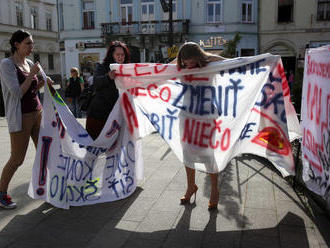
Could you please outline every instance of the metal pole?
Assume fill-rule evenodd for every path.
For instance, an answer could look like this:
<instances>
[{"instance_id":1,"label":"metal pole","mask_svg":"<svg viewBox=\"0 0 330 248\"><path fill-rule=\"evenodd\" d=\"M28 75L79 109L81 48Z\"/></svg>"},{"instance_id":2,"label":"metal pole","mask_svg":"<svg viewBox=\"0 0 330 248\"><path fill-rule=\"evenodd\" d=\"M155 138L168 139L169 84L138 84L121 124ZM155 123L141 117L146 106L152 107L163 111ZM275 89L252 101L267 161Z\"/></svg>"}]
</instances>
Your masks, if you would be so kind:
<instances>
[{"instance_id":1,"label":"metal pole","mask_svg":"<svg viewBox=\"0 0 330 248\"><path fill-rule=\"evenodd\" d=\"M172 47L173 43L173 22L172 7L172 2L174 1L170 0L169 1L169 30L168 41L169 47Z\"/></svg>"}]
</instances>

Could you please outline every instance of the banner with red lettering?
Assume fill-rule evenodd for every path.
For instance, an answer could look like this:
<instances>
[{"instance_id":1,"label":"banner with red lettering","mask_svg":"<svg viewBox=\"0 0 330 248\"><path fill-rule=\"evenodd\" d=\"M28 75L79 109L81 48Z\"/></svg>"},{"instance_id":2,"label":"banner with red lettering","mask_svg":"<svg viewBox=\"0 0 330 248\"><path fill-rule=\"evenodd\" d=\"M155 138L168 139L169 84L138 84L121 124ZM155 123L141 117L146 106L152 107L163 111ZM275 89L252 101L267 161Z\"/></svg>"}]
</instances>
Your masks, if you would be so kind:
<instances>
[{"instance_id":1,"label":"banner with red lettering","mask_svg":"<svg viewBox=\"0 0 330 248\"><path fill-rule=\"evenodd\" d=\"M43 106L43 115L40 129L38 145L28 194L34 199L42 199L59 208L68 208L72 206L79 206L119 200L128 197L135 191L138 177L142 179L141 162L141 141L137 140L127 131L127 127L118 102L111 113L102 131L96 140L92 140L88 133L74 117L67 106L58 93L53 90L51 95L48 86L45 90Z\"/></svg>"},{"instance_id":2,"label":"banner with red lettering","mask_svg":"<svg viewBox=\"0 0 330 248\"><path fill-rule=\"evenodd\" d=\"M175 64L111 64L111 69L117 71L116 84L122 91L121 104L128 127L129 132L136 137L142 137L156 130L169 145L181 162L192 168L211 173L219 172L224 169L229 161L239 154L250 153L265 157L273 163L283 176L293 175L295 171L290 141L300 136L300 129L296 113L290 100L290 92L280 57L269 54L264 54L259 56L231 59L219 62L214 62L203 68L187 69L178 70Z\"/></svg>"},{"instance_id":3,"label":"banner with red lettering","mask_svg":"<svg viewBox=\"0 0 330 248\"><path fill-rule=\"evenodd\" d=\"M325 199L330 207L330 45L318 48L306 50L305 61L305 65L303 85L301 116L303 132L302 147L303 179L308 188L320 195Z\"/></svg>"}]
</instances>

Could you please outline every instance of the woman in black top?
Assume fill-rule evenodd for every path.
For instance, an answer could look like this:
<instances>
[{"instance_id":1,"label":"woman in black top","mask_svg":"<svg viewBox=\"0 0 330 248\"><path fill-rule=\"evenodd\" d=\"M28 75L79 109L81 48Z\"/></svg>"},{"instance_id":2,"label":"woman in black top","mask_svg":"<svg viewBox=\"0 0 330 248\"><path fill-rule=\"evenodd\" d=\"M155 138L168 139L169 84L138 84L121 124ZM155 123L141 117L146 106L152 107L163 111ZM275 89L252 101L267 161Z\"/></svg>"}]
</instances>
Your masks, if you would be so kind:
<instances>
[{"instance_id":1,"label":"woman in black top","mask_svg":"<svg viewBox=\"0 0 330 248\"><path fill-rule=\"evenodd\" d=\"M110 71L109 65L112 63L119 63L117 64L129 63L130 56L129 51L126 45L119 41L115 41L110 44L107 53L102 64L97 64L94 72L93 81L95 95L92 100L89 106L87 111L86 130L94 140L98 137L102 130L107 120L110 113L119 97L118 89L117 89L114 81L115 75L115 71Z\"/></svg>"}]
</instances>

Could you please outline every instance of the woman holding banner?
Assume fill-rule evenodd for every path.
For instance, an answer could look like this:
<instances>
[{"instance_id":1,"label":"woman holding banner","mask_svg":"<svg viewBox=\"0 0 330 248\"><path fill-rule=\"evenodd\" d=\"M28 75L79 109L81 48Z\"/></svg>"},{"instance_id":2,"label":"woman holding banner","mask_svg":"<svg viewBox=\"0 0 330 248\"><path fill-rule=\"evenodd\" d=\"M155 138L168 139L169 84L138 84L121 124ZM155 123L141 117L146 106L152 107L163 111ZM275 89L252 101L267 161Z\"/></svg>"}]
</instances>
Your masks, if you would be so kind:
<instances>
[{"instance_id":1,"label":"woman holding banner","mask_svg":"<svg viewBox=\"0 0 330 248\"><path fill-rule=\"evenodd\" d=\"M89 134L94 140L98 137L102 130L107 120L110 113L113 108L119 97L118 89L117 89L114 81L115 75L115 71L111 71L109 67L110 63L119 63L117 64L129 63L130 59L130 54L128 49L126 45L119 41L115 41L110 44L105 57L102 64L97 64L95 69L93 78L94 90L95 94L88 108L87 112L86 129Z\"/></svg>"},{"instance_id":2,"label":"woman holding banner","mask_svg":"<svg viewBox=\"0 0 330 248\"><path fill-rule=\"evenodd\" d=\"M28 146L30 137L31 137L36 148L38 143L39 130L42 113L42 107L37 92L45 83L38 80L37 75L41 68L38 62L34 63L26 58L33 52L34 44L31 34L23 30L18 30L12 34L10 41L12 56L8 58L3 59L0 64L0 76L7 119L11 145L11 154L9 159L2 171L0 182L0 207L8 209L16 208L16 204L7 193L8 187L11 180L18 167L23 163ZM52 84L51 78L47 78L47 83Z\"/></svg>"},{"instance_id":3,"label":"woman holding banner","mask_svg":"<svg viewBox=\"0 0 330 248\"><path fill-rule=\"evenodd\" d=\"M205 52L197 43L191 42L185 42L179 49L177 57L175 61L179 70L186 68L186 69L199 68L206 66L208 63L222 60L226 59L220 56ZM185 194L180 200L181 204L185 204L190 203L190 198L195 194L194 200L196 199L196 195L198 188L195 182L195 169L185 165L186 174L187 180L187 189ZM211 185L211 192L208 207L209 210L217 209L219 199L218 182L218 173L210 173Z\"/></svg>"}]
</instances>

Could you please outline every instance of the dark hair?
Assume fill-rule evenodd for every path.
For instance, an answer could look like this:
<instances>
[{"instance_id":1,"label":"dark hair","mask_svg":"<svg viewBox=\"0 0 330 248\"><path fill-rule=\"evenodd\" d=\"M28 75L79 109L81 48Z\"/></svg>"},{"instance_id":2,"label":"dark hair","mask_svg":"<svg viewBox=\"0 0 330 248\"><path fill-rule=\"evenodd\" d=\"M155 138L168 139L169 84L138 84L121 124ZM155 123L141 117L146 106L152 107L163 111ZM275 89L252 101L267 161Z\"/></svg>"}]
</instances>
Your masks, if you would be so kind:
<instances>
[{"instance_id":1,"label":"dark hair","mask_svg":"<svg viewBox=\"0 0 330 248\"><path fill-rule=\"evenodd\" d=\"M214 61L213 57L214 58L222 58L220 57L205 51L196 43L194 42L185 42L179 49L177 56L177 64L178 68L185 68L183 61L189 59L195 59L197 63L198 67L203 67L207 65L210 62Z\"/></svg>"},{"instance_id":2,"label":"dark hair","mask_svg":"<svg viewBox=\"0 0 330 248\"><path fill-rule=\"evenodd\" d=\"M18 30L12 34L10 41L11 49L11 53L14 54L17 49L15 45L15 42L21 43L24 39L32 35L28 32L24 30L20 29L21 30Z\"/></svg>"},{"instance_id":3,"label":"dark hair","mask_svg":"<svg viewBox=\"0 0 330 248\"><path fill-rule=\"evenodd\" d=\"M113 54L115 50L115 48L119 47L123 49L124 51L125 56L124 63L129 63L130 61L130 54L128 49L125 43L118 41L113 41L115 42L111 42L109 47L108 48L106 55L103 61L103 64L108 68L111 63L115 63L113 56Z\"/></svg>"}]
</instances>

